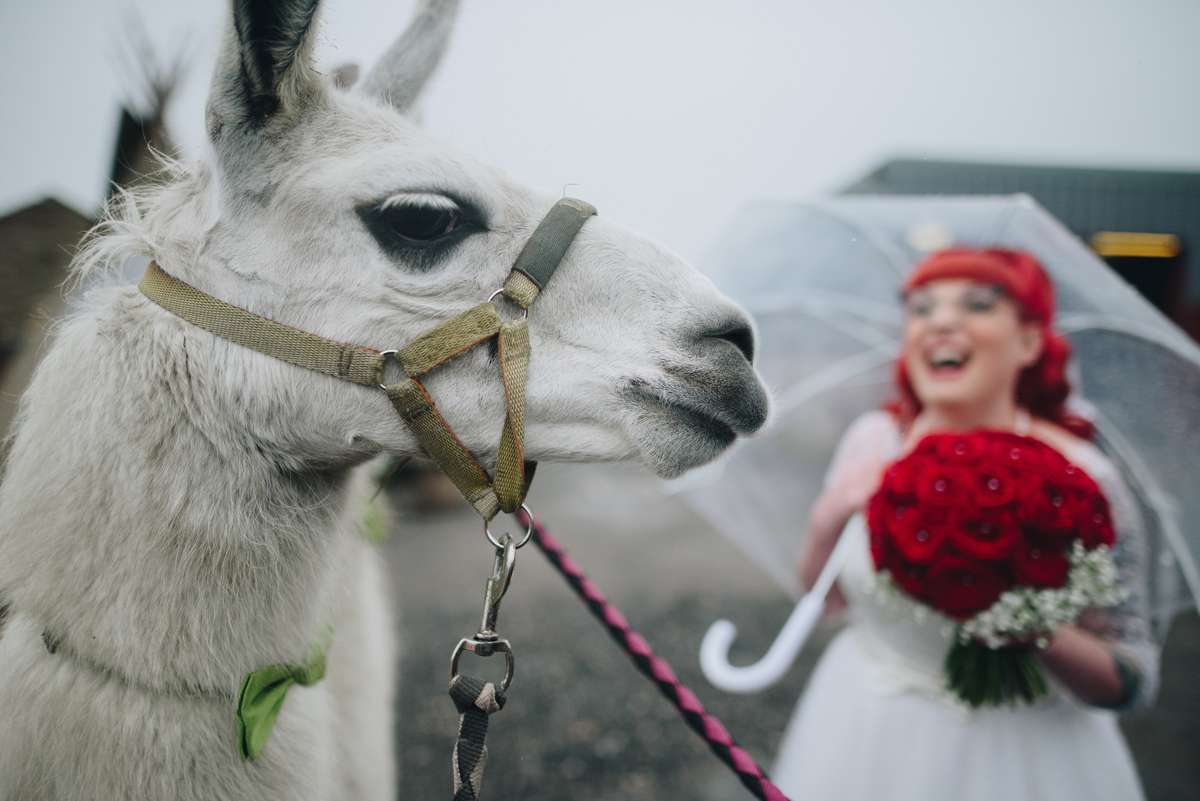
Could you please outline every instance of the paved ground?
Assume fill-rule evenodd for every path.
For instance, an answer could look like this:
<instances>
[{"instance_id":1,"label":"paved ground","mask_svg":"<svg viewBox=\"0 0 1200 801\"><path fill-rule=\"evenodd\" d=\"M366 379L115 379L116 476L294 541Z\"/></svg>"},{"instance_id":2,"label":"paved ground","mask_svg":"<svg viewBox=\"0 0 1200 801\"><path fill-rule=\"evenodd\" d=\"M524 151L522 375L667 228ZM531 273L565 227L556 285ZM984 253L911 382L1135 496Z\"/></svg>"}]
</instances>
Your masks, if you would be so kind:
<instances>
[{"instance_id":1,"label":"paved ground","mask_svg":"<svg viewBox=\"0 0 1200 801\"><path fill-rule=\"evenodd\" d=\"M571 797L590 801L698 799L704 801L749 797L691 732L678 723L673 709L634 669L533 547L521 552L514 584L503 605L499 628L516 649L517 669L508 707L493 719L485 799L537 801ZM712 689L699 673L696 654L699 641L712 619L729 616L738 623L746 660L763 652L791 607L772 584L678 500L661 497L656 480L632 467L544 466L529 502L586 571L756 757L768 764L805 677L831 633L824 629L786 681L762 695L737 698ZM441 515L405 513L398 534L387 544L403 640L398 741L403 799L450 798L449 754L457 722L445 689L448 653L460 637L474 633L491 556L473 514L458 507ZM1200 666L1200 618L1190 614L1178 620L1166 648L1163 693L1154 712L1125 726L1152 801L1193 800L1200 785L1200 689L1193 680Z\"/></svg>"}]
</instances>

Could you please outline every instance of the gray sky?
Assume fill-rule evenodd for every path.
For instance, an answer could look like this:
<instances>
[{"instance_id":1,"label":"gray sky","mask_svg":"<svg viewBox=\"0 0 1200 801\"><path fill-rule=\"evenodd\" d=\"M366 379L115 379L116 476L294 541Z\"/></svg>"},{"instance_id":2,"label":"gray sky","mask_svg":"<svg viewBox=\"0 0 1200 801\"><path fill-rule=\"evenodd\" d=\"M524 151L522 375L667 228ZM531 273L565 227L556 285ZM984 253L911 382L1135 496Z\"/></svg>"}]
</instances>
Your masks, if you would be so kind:
<instances>
[{"instance_id":1,"label":"gray sky","mask_svg":"<svg viewBox=\"0 0 1200 801\"><path fill-rule=\"evenodd\" d=\"M425 127L472 155L501 167L527 183L558 193L566 183L609 216L648 233L691 259L700 258L736 207L756 196L809 196L836 188L889 156L902 154L1059 164L1200 169L1200 46L1200 4L1192 0L1005 0L823 0L465 0L456 39L424 102ZM0 131L0 214L49 193L91 211L103 196L123 83L113 54L130 14L140 13L162 54L187 43L193 54L190 71L170 113L173 131L189 155L204 155L203 101L228 0L105 0L98 2L0 0L0 100L5 111ZM327 0L318 54L327 66L351 59L368 65L405 25L414 0Z\"/></svg>"}]
</instances>

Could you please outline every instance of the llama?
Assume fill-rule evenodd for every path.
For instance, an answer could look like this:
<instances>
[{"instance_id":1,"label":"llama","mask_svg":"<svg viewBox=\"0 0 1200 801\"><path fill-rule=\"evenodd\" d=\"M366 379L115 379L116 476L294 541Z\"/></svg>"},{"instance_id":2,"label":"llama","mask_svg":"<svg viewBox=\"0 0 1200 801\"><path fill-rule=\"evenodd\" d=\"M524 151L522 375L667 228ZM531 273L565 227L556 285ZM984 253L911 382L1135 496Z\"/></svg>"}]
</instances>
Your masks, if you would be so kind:
<instances>
[{"instance_id":1,"label":"llama","mask_svg":"<svg viewBox=\"0 0 1200 801\"><path fill-rule=\"evenodd\" d=\"M361 465L376 454L415 455L420 450L382 393L293 367L220 339L167 313L115 276L129 258L154 259L175 277L251 311L336 340L393 348L490 296L552 200L432 140L406 117L443 51L457 3L432 0L356 89L341 90L312 67L317 0L235 2L206 109L211 162L170 166L164 183L122 201L75 260L74 271L88 288L45 356L23 400L0 497L0 768L0 800L243 799L393 799L393 645L381 563L357 531L368 482ZM707 461L764 421L767 395L751 364L753 340L746 316L679 257L598 217L589 220L529 316L532 348L526 411L526 453L539 460L640 460L665 477ZM478 347L436 371L426 384L464 444L491 465L504 408L492 354ZM256 760L242 760L235 742L233 700L246 673L267 665L302 661L332 622L326 679L290 690L271 738Z\"/></svg>"}]
</instances>

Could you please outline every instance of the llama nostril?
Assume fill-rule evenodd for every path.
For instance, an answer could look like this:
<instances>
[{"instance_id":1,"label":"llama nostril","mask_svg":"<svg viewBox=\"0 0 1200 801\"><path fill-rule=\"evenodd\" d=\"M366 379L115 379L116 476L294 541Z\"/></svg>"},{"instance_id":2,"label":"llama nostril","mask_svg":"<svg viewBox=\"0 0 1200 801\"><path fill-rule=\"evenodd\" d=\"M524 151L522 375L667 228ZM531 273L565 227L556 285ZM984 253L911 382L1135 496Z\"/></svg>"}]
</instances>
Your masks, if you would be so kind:
<instances>
[{"instance_id":1,"label":"llama nostril","mask_svg":"<svg viewBox=\"0 0 1200 801\"><path fill-rule=\"evenodd\" d=\"M729 342L739 349L749 362L753 363L755 347L754 335L749 325L743 319L731 319L703 334L701 338L710 338L719 339Z\"/></svg>"}]
</instances>

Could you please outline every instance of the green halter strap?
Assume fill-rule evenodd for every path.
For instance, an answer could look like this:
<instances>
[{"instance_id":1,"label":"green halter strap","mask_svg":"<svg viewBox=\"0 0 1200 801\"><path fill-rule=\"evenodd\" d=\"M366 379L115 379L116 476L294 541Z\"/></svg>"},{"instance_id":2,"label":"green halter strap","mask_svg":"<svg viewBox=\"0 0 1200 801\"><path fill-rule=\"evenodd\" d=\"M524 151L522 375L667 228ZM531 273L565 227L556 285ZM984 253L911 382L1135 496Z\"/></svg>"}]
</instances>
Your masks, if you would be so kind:
<instances>
[{"instance_id":1,"label":"green halter strap","mask_svg":"<svg viewBox=\"0 0 1200 801\"><path fill-rule=\"evenodd\" d=\"M211 296L164 272L155 262L151 262L138 288L146 297L173 314L224 339L289 363L360 385L381 388L429 456L437 463L486 523L500 511L511 512L520 508L536 465L524 459L524 405L530 349L526 317L504 322L491 300L501 293L526 311L550 279L585 222L597 212L589 203L565 197L554 205L525 244L502 288L487 301L438 325L398 350L381 350L338 342L270 320ZM435 368L494 337L498 339L498 356L506 410L493 479L453 432L420 379ZM392 357L407 377L397 383L385 384L385 364Z\"/></svg>"}]
</instances>

